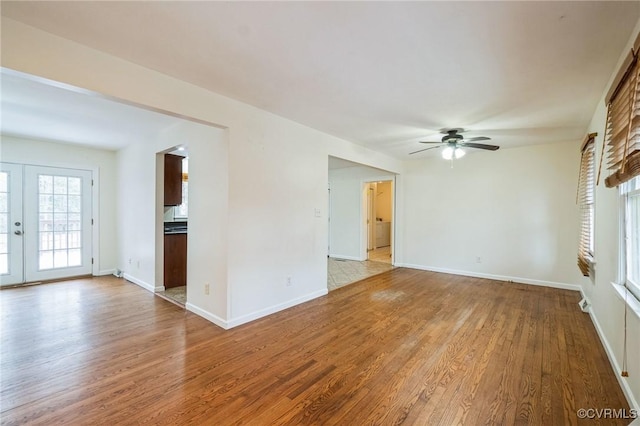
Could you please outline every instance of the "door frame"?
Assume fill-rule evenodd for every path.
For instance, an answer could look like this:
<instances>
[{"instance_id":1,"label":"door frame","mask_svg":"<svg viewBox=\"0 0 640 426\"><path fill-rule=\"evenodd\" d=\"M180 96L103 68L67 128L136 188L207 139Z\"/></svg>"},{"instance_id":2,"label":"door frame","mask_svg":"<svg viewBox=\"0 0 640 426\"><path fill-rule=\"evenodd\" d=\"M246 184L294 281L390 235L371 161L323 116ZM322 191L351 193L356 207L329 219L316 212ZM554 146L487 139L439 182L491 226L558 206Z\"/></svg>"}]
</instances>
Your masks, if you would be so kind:
<instances>
[{"instance_id":1,"label":"door frame","mask_svg":"<svg viewBox=\"0 0 640 426\"><path fill-rule=\"evenodd\" d=\"M91 171L92 175L93 184L91 192L91 206L93 225L91 230L92 236L91 250L93 261L91 275L95 276L106 275L111 275L115 271L112 269L105 270L101 269L100 256L100 171L99 167L93 165L63 161L57 161L47 162L29 159L23 162L13 161L2 161L2 163L13 164L21 166L29 166L48 167ZM117 214L114 210L113 215Z\"/></svg>"},{"instance_id":2,"label":"door frame","mask_svg":"<svg viewBox=\"0 0 640 426\"><path fill-rule=\"evenodd\" d=\"M367 253L370 251L375 249L375 241L376 237L375 232L375 213L376 199L375 186L373 182L369 182L366 186L366 199L367 197L366 206L366 219L365 219L367 227ZM368 253L367 256L368 259Z\"/></svg>"},{"instance_id":3,"label":"door frame","mask_svg":"<svg viewBox=\"0 0 640 426\"><path fill-rule=\"evenodd\" d=\"M21 284L25 282L25 272L24 217L23 184L24 186L24 166L12 163L0 162L0 169L9 173L9 179L7 183L9 196L7 200L10 215L8 216L7 229L8 263L9 273L1 276L0 286L9 286ZM17 250L21 256L12 256L11 253ZM22 235L15 235L19 231ZM19 221L21 225L15 225Z\"/></svg>"},{"instance_id":4,"label":"door frame","mask_svg":"<svg viewBox=\"0 0 640 426\"><path fill-rule=\"evenodd\" d=\"M166 290L164 283L164 250L165 246L164 242L164 218L165 214L164 209L164 183L165 155L174 153L181 148L188 148L188 144L178 144L156 152L155 157L156 164L155 171L155 189L156 193L155 202L155 263L154 267L155 275L155 285L148 289L153 292L162 292ZM189 279L187 274L187 294L189 291ZM189 256L187 253L187 272L189 267ZM187 238L189 239L190 232L188 227L187 234Z\"/></svg>"},{"instance_id":5,"label":"door frame","mask_svg":"<svg viewBox=\"0 0 640 426\"><path fill-rule=\"evenodd\" d=\"M391 197L391 205L392 217L391 226L390 247L392 256L390 264L395 265L395 231L397 218L396 209L396 175L382 175L361 180L361 191L362 197L360 205L361 215L360 238L360 257L362 261L368 260L368 226L367 222L368 214L368 199L369 185L373 183L390 181L391 185L392 196Z\"/></svg>"},{"instance_id":6,"label":"door frame","mask_svg":"<svg viewBox=\"0 0 640 426\"><path fill-rule=\"evenodd\" d=\"M330 233L331 225L331 209L332 205L331 190L331 182L327 182L327 191L328 189L327 198L328 203L327 212L327 225L328 229L327 248L327 258L329 258L331 254L331 231Z\"/></svg>"}]
</instances>

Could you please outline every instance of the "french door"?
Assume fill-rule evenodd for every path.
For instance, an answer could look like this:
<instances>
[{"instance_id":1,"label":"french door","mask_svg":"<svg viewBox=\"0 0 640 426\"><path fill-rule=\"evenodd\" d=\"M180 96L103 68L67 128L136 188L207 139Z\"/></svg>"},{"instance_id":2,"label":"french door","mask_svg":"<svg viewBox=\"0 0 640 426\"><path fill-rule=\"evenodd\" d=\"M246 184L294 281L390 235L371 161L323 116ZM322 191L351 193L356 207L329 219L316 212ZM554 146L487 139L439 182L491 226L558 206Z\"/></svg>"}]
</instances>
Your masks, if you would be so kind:
<instances>
[{"instance_id":1,"label":"french door","mask_svg":"<svg viewBox=\"0 0 640 426\"><path fill-rule=\"evenodd\" d=\"M0 163L0 285L6 285L62 278L92 273L91 258L91 171L4 163Z\"/></svg>"}]
</instances>

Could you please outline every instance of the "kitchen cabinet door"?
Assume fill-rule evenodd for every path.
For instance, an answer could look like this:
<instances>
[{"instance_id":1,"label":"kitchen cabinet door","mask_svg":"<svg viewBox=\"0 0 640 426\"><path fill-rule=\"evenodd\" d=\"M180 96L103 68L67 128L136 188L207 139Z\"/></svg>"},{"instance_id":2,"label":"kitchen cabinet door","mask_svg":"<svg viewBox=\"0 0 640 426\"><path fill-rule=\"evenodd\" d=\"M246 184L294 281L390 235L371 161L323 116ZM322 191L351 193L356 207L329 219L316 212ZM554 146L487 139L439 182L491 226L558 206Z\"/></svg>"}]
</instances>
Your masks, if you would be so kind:
<instances>
[{"instance_id":1,"label":"kitchen cabinet door","mask_svg":"<svg viewBox=\"0 0 640 426\"><path fill-rule=\"evenodd\" d=\"M165 154L164 160L164 206L176 206L182 204L182 163L183 157L170 154Z\"/></svg>"},{"instance_id":2,"label":"kitchen cabinet door","mask_svg":"<svg viewBox=\"0 0 640 426\"><path fill-rule=\"evenodd\" d=\"M181 286L186 286L187 278L187 233L182 234L167 234L164 238L164 284L165 288L169 288Z\"/></svg>"}]
</instances>

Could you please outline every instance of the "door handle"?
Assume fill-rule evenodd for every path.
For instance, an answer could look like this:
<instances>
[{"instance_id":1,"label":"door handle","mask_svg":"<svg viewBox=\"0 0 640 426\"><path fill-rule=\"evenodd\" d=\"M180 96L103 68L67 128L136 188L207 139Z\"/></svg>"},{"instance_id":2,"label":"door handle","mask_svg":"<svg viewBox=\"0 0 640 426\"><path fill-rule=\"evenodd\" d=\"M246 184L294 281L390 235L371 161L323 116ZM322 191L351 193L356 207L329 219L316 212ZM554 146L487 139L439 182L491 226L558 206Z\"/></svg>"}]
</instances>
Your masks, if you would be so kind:
<instances>
[{"instance_id":1,"label":"door handle","mask_svg":"<svg viewBox=\"0 0 640 426\"><path fill-rule=\"evenodd\" d=\"M13 233L17 235L22 235L22 231L18 230L17 230Z\"/></svg>"}]
</instances>

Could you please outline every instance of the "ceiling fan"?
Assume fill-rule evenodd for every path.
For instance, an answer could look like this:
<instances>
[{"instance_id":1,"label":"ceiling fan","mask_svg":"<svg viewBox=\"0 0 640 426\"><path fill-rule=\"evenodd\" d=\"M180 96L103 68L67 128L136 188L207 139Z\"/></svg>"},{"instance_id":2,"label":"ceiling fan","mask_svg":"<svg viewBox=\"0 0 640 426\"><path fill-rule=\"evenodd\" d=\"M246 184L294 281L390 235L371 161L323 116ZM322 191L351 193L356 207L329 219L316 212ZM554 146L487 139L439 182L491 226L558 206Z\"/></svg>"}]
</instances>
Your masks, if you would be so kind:
<instances>
[{"instance_id":1,"label":"ceiling fan","mask_svg":"<svg viewBox=\"0 0 640 426\"><path fill-rule=\"evenodd\" d=\"M451 129L445 129L440 132L445 135L440 142L434 141L420 141L420 143L431 144L438 144L437 146L433 146L409 153L410 155L432 149L435 149L445 147L445 148L442 152L442 157L447 160L458 159L465 155L465 151L461 147L469 148L473 148L493 151L498 150L500 146L477 143L474 142L478 141L490 140L490 137L479 136L481 137L464 138L462 134L464 130L460 128L453 128Z\"/></svg>"}]
</instances>

